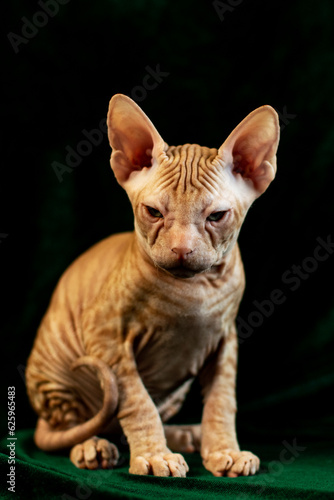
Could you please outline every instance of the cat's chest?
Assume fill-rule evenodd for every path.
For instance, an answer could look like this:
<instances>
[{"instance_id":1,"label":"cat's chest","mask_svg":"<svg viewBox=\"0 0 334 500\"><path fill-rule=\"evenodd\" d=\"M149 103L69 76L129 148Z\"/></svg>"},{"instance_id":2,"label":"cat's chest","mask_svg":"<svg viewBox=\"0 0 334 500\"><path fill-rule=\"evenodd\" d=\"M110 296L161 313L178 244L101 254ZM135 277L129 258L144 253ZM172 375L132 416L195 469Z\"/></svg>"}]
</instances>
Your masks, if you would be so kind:
<instances>
[{"instance_id":1,"label":"cat's chest","mask_svg":"<svg viewBox=\"0 0 334 500\"><path fill-rule=\"evenodd\" d=\"M138 336L135 343L135 355L138 369L147 387L158 385L160 389L172 387L179 381L196 375L203 364L208 354L214 350L218 344L222 335L221 319L205 319L197 316L184 318L174 318L164 324L152 322L147 328L143 334Z\"/></svg>"},{"instance_id":2,"label":"cat's chest","mask_svg":"<svg viewBox=\"0 0 334 500\"><path fill-rule=\"evenodd\" d=\"M215 351L224 333L224 325L230 321L232 316L231 305L231 297L228 290L216 283L215 286L200 282L196 286L190 284L182 289L166 290L157 295L152 294L147 296L140 306L133 309L132 320L138 332L134 342L134 349L138 370L147 388L151 394L161 391L167 391L183 380L197 375L205 360L210 353Z\"/></svg>"}]
</instances>

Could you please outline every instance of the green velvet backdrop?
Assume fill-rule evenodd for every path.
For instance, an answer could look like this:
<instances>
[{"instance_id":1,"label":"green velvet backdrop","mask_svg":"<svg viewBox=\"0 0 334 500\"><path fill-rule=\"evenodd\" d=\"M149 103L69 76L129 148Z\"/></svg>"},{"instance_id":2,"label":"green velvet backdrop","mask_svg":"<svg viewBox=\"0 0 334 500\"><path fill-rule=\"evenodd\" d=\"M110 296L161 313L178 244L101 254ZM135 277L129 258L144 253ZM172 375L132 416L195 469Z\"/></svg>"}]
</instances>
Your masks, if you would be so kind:
<instances>
[{"instance_id":1,"label":"green velvet backdrop","mask_svg":"<svg viewBox=\"0 0 334 500\"><path fill-rule=\"evenodd\" d=\"M242 230L240 244L247 276L247 288L239 314L240 346L238 382L238 429L241 443L267 443L280 448L284 440L296 441L312 455L312 443L334 442L334 420L329 401L333 400L334 294L332 283L334 259L333 195L334 137L334 44L333 39L334 5L331 0L282 2L259 0L216 1L118 0L41 0L8 2L3 27L2 79L6 82L1 107L3 115L0 215L1 312L3 387L1 406L2 435L7 437L7 386L16 386L16 429L34 428L35 417L26 398L22 374L37 328L58 278L73 259L95 242L114 232L132 229L132 212L125 194L117 184L109 166L110 150L104 128L109 99L114 93L124 93L137 100L169 145L193 142L217 148L231 131L250 111L263 104L271 104L281 115L281 132L277 178L267 192L252 207ZM178 420L199 420L201 412L200 400L194 389ZM130 479L124 474L124 489ZM272 456L267 459L277 460L277 451Z\"/></svg>"}]
</instances>

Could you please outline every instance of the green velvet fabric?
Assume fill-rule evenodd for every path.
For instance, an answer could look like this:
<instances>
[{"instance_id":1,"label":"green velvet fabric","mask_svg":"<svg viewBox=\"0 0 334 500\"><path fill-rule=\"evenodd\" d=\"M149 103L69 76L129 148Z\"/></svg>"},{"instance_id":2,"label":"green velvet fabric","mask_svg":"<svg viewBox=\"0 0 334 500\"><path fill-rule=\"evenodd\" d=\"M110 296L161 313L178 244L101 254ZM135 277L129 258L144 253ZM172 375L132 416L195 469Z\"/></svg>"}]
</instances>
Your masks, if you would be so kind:
<instances>
[{"instance_id":1,"label":"green velvet fabric","mask_svg":"<svg viewBox=\"0 0 334 500\"><path fill-rule=\"evenodd\" d=\"M161 498L170 499L219 499L223 498L240 500L247 499L332 499L334 489L333 457L330 443L302 444L292 440L276 445L256 445L251 448L263 458L260 473L252 477L230 478L216 478L203 468L198 454L184 454L190 468L187 478L173 478L145 477L128 474L128 453L122 454L119 467L111 471L102 470L94 471L80 470L74 467L63 454L47 454L35 448L32 438L32 430L18 432L16 454L16 494L9 492L2 494L1 498L43 499L60 499L64 500L85 499L127 498L144 500ZM2 477L5 477L7 466L6 455L0 454ZM6 440L1 445L1 451L6 452Z\"/></svg>"},{"instance_id":2,"label":"green velvet fabric","mask_svg":"<svg viewBox=\"0 0 334 500\"><path fill-rule=\"evenodd\" d=\"M6 476L9 472L7 440L2 442L0 497L30 499L83 498L334 498L333 463L334 421L332 407L334 383L334 290L332 285L334 268L334 82L333 1L297 0L293 2L258 0L217 1L119 0L18 0L6 3L6 13L2 17L4 50L1 62L3 85L0 185L1 371L0 437L8 438L6 388L15 386L16 466L16 494L7 491ZM24 383L24 369L38 327L60 275L75 258L94 243L111 234L133 229L133 216L127 196L118 185L109 167L110 150L104 124L110 97L119 91L137 100L168 144L198 143L210 147L219 147L234 127L254 108L269 103L279 112L281 129L276 180L250 210L239 237L246 274L246 290L237 319L240 341L237 391L238 409L238 435L241 447L260 454L262 471L253 478L217 479L204 470L198 455L186 456L191 468L187 479L129 476L126 461L113 471L78 471L71 464L66 454L51 455L36 450L31 437L37 419L29 404ZM181 413L174 418L175 423L200 422L202 409L199 386L195 384ZM292 458L282 443L296 444L305 449Z\"/></svg>"}]
</instances>

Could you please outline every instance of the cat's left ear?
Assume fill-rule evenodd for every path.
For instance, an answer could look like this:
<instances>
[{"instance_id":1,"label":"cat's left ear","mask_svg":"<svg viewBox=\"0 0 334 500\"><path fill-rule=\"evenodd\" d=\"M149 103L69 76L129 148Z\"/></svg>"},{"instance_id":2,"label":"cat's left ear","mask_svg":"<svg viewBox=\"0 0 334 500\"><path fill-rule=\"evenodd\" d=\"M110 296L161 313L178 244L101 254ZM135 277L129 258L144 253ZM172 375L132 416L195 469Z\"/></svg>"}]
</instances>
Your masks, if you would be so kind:
<instances>
[{"instance_id":1,"label":"cat's left ear","mask_svg":"<svg viewBox=\"0 0 334 500\"><path fill-rule=\"evenodd\" d=\"M150 120L137 104L133 100L126 96L121 94L117 94L112 97L109 106L107 121L109 141L113 151L110 160L111 166L118 181L123 186L130 177L133 172L142 170L145 167L152 167L154 160L165 150L165 143Z\"/></svg>"},{"instance_id":2,"label":"cat's left ear","mask_svg":"<svg viewBox=\"0 0 334 500\"><path fill-rule=\"evenodd\" d=\"M252 190L255 197L260 196L267 188L275 176L276 170L276 154L279 141L279 135L280 131L278 115L274 109L270 106L266 105L256 109L252 112L236 127L223 144L218 151L217 160L223 162L226 168L230 168L233 175L237 176L239 174Z\"/></svg>"}]
</instances>

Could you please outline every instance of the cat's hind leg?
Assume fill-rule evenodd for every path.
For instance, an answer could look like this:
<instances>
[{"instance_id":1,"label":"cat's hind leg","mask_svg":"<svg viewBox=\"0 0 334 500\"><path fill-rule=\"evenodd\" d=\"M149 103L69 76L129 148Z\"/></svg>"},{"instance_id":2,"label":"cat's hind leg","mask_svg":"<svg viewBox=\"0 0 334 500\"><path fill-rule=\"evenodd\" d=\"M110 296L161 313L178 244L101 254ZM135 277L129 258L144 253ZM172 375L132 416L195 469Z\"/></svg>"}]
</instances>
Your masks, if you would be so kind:
<instances>
[{"instance_id":1,"label":"cat's hind leg","mask_svg":"<svg viewBox=\"0 0 334 500\"><path fill-rule=\"evenodd\" d=\"M118 391L116 378L112 371L102 360L87 356L78 359L72 366L73 370L83 365L95 368L104 392L102 406L97 413L89 418L86 412L84 403L78 395L64 384L47 382L38 385L37 390L33 388L30 395L40 416L38 420L34 437L36 445L44 451L53 451L72 447L71 460L76 466L82 468L108 468L114 466L118 458L118 451L116 446L106 440L97 438L96 434L103 431L105 426L113 418L118 402Z\"/></svg>"},{"instance_id":2,"label":"cat's hind leg","mask_svg":"<svg viewBox=\"0 0 334 500\"><path fill-rule=\"evenodd\" d=\"M196 451L200 451L201 443L201 424L191 425L166 425L165 423L164 428L165 435L167 442L167 446L173 451L183 453L181 452L186 452L191 453Z\"/></svg>"}]
</instances>

